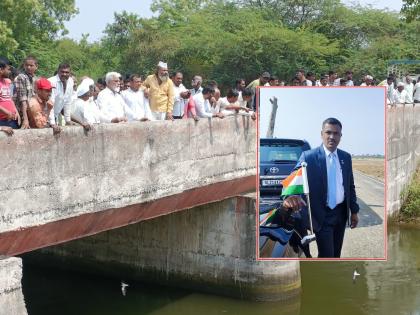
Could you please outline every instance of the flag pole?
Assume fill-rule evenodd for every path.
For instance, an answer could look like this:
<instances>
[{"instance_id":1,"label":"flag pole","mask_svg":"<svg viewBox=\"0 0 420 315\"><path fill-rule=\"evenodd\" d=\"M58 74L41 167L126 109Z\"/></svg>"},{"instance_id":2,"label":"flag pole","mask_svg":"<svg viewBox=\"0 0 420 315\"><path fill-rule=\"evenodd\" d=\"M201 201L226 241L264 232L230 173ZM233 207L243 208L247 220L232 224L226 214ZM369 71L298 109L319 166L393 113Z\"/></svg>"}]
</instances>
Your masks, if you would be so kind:
<instances>
[{"instance_id":1,"label":"flag pole","mask_svg":"<svg viewBox=\"0 0 420 315\"><path fill-rule=\"evenodd\" d=\"M312 222L311 209L309 193L309 188L307 176L307 171L306 166L307 168L307 164L306 162L302 162L301 164L302 168L303 187L303 191L305 195L307 198L308 209L310 225L310 230L312 235L311 240L314 240L313 224Z\"/></svg>"}]
</instances>

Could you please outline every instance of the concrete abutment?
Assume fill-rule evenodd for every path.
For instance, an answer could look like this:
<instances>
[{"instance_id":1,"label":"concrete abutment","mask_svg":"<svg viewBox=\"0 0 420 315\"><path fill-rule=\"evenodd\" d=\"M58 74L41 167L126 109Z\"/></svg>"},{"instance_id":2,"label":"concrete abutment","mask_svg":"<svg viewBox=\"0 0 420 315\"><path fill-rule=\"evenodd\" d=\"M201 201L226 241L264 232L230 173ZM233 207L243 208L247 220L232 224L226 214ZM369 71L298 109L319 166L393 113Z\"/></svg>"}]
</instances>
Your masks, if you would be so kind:
<instances>
[{"instance_id":1,"label":"concrete abutment","mask_svg":"<svg viewBox=\"0 0 420 315\"><path fill-rule=\"evenodd\" d=\"M248 196L240 196L134 224L63 244L46 248L26 255L27 260L51 264L63 268L109 276L128 281L136 280L186 288L194 290L245 299L258 300L285 300L299 295L301 286L299 265L298 261L256 261L256 237L255 198Z\"/></svg>"}]
</instances>

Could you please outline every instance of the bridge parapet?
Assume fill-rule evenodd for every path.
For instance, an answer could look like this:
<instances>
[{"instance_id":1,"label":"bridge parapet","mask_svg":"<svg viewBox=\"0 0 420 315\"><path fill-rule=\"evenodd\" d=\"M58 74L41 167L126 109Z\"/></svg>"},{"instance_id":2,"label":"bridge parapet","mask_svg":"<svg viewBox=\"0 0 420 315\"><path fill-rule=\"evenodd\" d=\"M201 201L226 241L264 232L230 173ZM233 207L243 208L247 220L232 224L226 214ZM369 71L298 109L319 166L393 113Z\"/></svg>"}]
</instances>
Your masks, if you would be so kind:
<instances>
[{"instance_id":1,"label":"bridge parapet","mask_svg":"<svg viewBox=\"0 0 420 315\"><path fill-rule=\"evenodd\" d=\"M256 125L249 117L239 116L215 120L201 119L198 123L191 120L99 125L86 134L81 127L66 127L59 136L52 136L52 129L36 130L19 130L11 137L0 135L3 166L0 187L3 196L0 200L0 233L33 227L88 214L95 214L110 209L117 209L172 197L165 206L169 214L171 206L177 210L227 198L242 192L255 189L256 157ZM164 214L161 209L149 206L148 213L143 218L150 218ZM137 219L128 218L116 224L120 227ZM2 254L14 254L18 251L6 252L0 250ZM224 188L217 189L219 183L224 183ZM85 231L90 234L96 231Z\"/></svg>"}]
</instances>

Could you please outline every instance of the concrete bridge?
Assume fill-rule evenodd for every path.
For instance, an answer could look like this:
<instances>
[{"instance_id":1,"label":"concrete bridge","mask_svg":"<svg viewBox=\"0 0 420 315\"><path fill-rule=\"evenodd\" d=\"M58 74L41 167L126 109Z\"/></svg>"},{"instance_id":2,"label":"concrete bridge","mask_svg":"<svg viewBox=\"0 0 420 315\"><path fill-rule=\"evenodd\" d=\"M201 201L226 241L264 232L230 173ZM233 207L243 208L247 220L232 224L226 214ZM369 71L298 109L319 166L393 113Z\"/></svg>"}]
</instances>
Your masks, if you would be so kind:
<instances>
[{"instance_id":1,"label":"concrete bridge","mask_svg":"<svg viewBox=\"0 0 420 315\"><path fill-rule=\"evenodd\" d=\"M18 290L20 270L19 259L9 257L31 252L26 258L50 264L76 268L128 279L127 275L134 279L194 288L250 299L284 299L300 293L299 262L284 262L256 261L256 218L254 194L243 195L256 190L256 123L248 117L238 116L217 120L201 119L198 123L190 120L101 125L86 133L80 127L68 127L58 136L53 136L51 129L39 130L19 130L11 138L0 134L0 143L3 165L0 187L3 196L0 201L0 262L10 270L0 278L0 309L6 293ZM3 277L15 274L13 282Z\"/></svg>"},{"instance_id":2,"label":"concrete bridge","mask_svg":"<svg viewBox=\"0 0 420 315\"><path fill-rule=\"evenodd\" d=\"M387 113L387 174L387 206L388 216L393 216L397 214L402 204L401 194L405 187L410 183L420 159L420 104L405 104L407 105L398 104L397 106L388 108Z\"/></svg>"}]
</instances>

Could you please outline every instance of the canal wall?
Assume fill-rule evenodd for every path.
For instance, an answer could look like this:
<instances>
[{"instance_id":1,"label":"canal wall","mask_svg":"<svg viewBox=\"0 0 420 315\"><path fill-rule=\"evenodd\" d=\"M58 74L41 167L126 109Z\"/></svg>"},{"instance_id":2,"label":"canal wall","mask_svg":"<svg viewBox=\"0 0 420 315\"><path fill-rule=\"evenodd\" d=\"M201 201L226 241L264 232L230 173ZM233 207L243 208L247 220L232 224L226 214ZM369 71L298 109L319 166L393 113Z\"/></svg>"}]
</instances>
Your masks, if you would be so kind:
<instances>
[{"instance_id":1,"label":"canal wall","mask_svg":"<svg viewBox=\"0 0 420 315\"><path fill-rule=\"evenodd\" d=\"M399 105L388 108L387 113L387 206L388 216L393 216L397 214L402 204L401 194L410 182L413 176L419 162L420 150L420 104Z\"/></svg>"},{"instance_id":2,"label":"canal wall","mask_svg":"<svg viewBox=\"0 0 420 315\"><path fill-rule=\"evenodd\" d=\"M0 315L27 315L27 312L24 300L21 281L22 279L22 262L20 258L12 257L0 257Z\"/></svg>"},{"instance_id":3,"label":"canal wall","mask_svg":"<svg viewBox=\"0 0 420 315\"><path fill-rule=\"evenodd\" d=\"M30 261L50 265L56 268L70 269L110 276L128 282L136 280L192 289L222 295L226 295L244 299L259 300L285 300L299 294L301 285L299 261L256 261L256 221L255 198L250 196L242 196L233 198L131 225L74 241L26 254L24 258Z\"/></svg>"}]
</instances>

